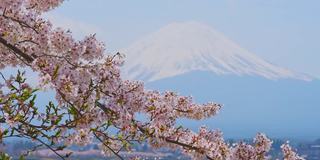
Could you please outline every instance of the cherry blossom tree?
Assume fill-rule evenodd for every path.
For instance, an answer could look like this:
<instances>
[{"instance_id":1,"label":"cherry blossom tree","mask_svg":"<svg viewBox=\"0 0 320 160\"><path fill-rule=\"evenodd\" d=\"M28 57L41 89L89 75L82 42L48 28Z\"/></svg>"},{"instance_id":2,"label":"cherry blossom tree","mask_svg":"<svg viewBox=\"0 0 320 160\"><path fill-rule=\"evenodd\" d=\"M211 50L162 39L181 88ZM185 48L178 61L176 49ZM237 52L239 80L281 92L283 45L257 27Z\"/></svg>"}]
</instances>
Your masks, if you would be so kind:
<instances>
[{"instance_id":1,"label":"cherry blossom tree","mask_svg":"<svg viewBox=\"0 0 320 160\"><path fill-rule=\"evenodd\" d=\"M120 159L124 159L119 152L123 150L130 150L131 144L146 142L155 148L164 147L179 149L193 159L236 160L246 160L269 159L268 153L272 143L263 133L258 133L252 145L241 142L231 145L224 141L222 132L215 130L209 130L205 127L200 127L198 133L186 128L176 125L176 119L181 118L186 118L198 120L214 116L221 109L221 105L214 103L209 103L200 105L193 103L191 97L180 96L173 92L167 92L161 93L157 91L146 90L142 82L125 80L121 79L119 67L123 64L123 54L117 53L112 55L105 53L105 45L96 39L95 35L90 35L79 41L73 38L70 31L60 28L54 28L49 20L43 19L42 14L60 5L64 0L0 0L0 69L7 67L27 67L38 73L40 78L40 84L34 88L27 83L23 72L18 72L15 76L5 77L1 72L0 97L0 140L11 137L27 138L39 143L30 152L42 147L46 147L63 159L69 158L70 154L62 155L60 151L73 144L80 145L86 145L99 140L101 151L107 155L115 155ZM35 105L37 91L48 87L56 92L55 103L49 101L44 111ZM285 160L295 160L304 159L295 153L288 144L284 144L282 148ZM140 121L136 118L139 113L147 117L146 121Z\"/></svg>"}]
</instances>

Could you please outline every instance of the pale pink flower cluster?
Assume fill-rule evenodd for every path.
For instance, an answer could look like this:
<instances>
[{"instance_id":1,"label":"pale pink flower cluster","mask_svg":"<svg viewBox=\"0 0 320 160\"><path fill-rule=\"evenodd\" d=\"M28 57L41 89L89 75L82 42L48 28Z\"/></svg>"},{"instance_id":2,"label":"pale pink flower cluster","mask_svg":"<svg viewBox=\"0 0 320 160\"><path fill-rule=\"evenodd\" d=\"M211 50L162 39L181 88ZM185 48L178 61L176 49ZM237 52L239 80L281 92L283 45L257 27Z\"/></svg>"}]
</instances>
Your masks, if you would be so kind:
<instances>
[{"instance_id":1,"label":"pale pink flower cluster","mask_svg":"<svg viewBox=\"0 0 320 160\"><path fill-rule=\"evenodd\" d=\"M63 0L29 0L24 2L26 2L27 9L28 8L33 8L38 11L47 11L54 8L63 2Z\"/></svg>"},{"instance_id":2,"label":"pale pink flower cluster","mask_svg":"<svg viewBox=\"0 0 320 160\"><path fill-rule=\"evenodd\" d=\"M240 160L259 160L268 159L268 156L266 156L267 152L271 149L272 141L267 138L264 134L260 133L259 133L254 140L254 144L252 145L246 144L244 141L234 145L236 146L232 148L232 150L233 154L231 159Z\"/></svg>"},{"instance_id":3,"label":"pale pink flower cluster","mask_svg":"<svg viewBox=\"0 0 320 160\"><path fill-rule=\"evenodd\" d=\"M161 93L157 91L151 91L144 89L143 83L134 81L121 80L119 68L123 62L121 54L111 55L105 55L105 46L93 35L86 37L81 41L74 40L69 31L58 28L53 28L50 22L41 18L41 13L56 7L64 0L0 0L0 7L0 68L7 66L28 66L41 75L41 87L48 85L57 92L56 98L61 106L67 106L72 109L72 113L76 120L75 127L69 132L61 132L61 139L55 139L59 142L63 140L67 144L85 145L91 143L94 137L100 139L104 153L114 153L132 141L139 141L148 140L151 145L155 147L163 146L181 149L194 159L237 159L241 160L258 159L267 159L266 153L270 150L271 142L264 134L258 134L252 146L242 142L230 147L223 139L221 131L211 131L204 127L200 128L199 133L180 127L176 127L176 119L181 118L189 118L197 120L214 116L221 108L220 104L210 103L201 105L194 104L191 97L180 96L173 92ZM147 120L142 122L136 119L136 114L143 114L147 116ZM283 150L286 156L292 155L291 149L284 145ZM116 136L112 136L109 127L117 130Z\"/></svg>"},{"instance_id":4,"label":"pale pink flower cluster","mask_svg":"<svg viewBox=\"0 0 320 160\"><path fill-rule=\"evenodd\" d=\"M284 160L304 160L304 158L299 156L297 153L295 153L291 147L288 142L287 143L282 145L281 148L284 156Z\"/></svg>"}]
</instances>

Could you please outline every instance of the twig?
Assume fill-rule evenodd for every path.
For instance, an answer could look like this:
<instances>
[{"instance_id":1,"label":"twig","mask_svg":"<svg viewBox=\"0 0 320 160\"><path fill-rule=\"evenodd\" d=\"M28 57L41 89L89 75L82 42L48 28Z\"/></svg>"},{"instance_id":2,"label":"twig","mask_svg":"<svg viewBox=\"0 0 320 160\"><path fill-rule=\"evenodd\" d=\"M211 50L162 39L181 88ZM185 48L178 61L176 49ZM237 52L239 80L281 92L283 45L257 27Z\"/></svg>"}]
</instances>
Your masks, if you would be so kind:
<instances>
[{"instance_id":1,"label":"twig","mask_svg":"<svg viewBox=\"0 0 320 160\"><path fill-rule=\"evenodd\" d=\"M110 151L114 153L112 154L115 154L120 160L124 160L124 158L122 157L115 151L106 144L104 143L106 142L102 142L104 141L93 131L94 136L102 143L103 143L104 147L105 146L110 150L112 150Z\"/></svg>"}]
</instances>

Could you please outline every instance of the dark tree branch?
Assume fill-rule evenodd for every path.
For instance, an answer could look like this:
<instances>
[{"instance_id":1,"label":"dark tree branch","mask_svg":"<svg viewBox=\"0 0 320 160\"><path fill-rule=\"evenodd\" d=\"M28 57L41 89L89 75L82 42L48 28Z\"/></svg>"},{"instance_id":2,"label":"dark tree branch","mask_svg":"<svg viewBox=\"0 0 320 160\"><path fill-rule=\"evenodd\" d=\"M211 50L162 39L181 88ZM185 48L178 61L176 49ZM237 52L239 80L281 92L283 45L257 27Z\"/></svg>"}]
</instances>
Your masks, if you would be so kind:
<instances>
[{"instance_id":1,"label":"dark tree branch","mask_svg":"<svg viewBox=\"0 0 320 160\"><path fill-rule=\"evenodd\" d=\"M166 141L166 142L174 144L180 146L184 148L188 148L188 149L196 151L200 151L201 149L197 147L191 146L193 145L183 143L178 141L179 140L173 140L167 137L158 137L160 138ZM152 134L150 135L143 127L139 126L138 125L138 129L143 133L147 135L152 136ZM207 159L211 160L215 160L214 159L207 155L205 155Z\"/></svg>"},{"instance_id":2,"label":"dark tree branch","mask_svg":"<svg viewBox=\"0 0 320 160\"><path fill-rule=\"evenodd\" d=\"M124 158L122 157L115 151L106 144L105 143L94 131L93 133L98 140L102 143L114 154L121 160L124 160Z\"/></svg>"},{"instance_id":3,"label":"dark tree branch","mask_svg":"<svg viewBox=\"0 0 320 160\"><path fill-rule=\"evenodd\" d=\"M15 53L22 57L23 58L29 63L32 63L34 60L34 58L23 52L18 48L15 46L7 42L9 41L6 40L2 37L0 37L0 43L2 44L11 50Z\"/></svg>"}]
</instances>

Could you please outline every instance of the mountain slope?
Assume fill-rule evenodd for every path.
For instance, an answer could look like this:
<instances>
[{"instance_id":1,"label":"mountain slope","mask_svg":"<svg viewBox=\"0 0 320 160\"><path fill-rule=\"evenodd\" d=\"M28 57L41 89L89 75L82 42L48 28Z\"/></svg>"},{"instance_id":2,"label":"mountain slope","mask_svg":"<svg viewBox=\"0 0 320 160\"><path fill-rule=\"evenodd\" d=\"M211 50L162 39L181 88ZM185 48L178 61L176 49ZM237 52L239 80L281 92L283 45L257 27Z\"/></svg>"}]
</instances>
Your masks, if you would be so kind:
<instances>
[{"instance_id":1,"label":"mountain slope","mask_svg":"<svg viewBox=\"0 0 320 160\"><path fill-rule=\"evenodd\" d=\"M188 22L184 23L173 23L168 25L156 32L138 41L127 48L122 50L121 52L127 54L126 62L123 68L122 73L129 79L136 79L148 81L152 81L175 76L194 71L209 71L221 75L231 74L232 75L248 75L261 76L270 79L276 79L289 78L305 80L310 80L310 78L304 75L296 73L287 69L269 63L255 55L244 49L224 36L224 35L205 25L194 22Z\"/></svg>"}]
</instances>

